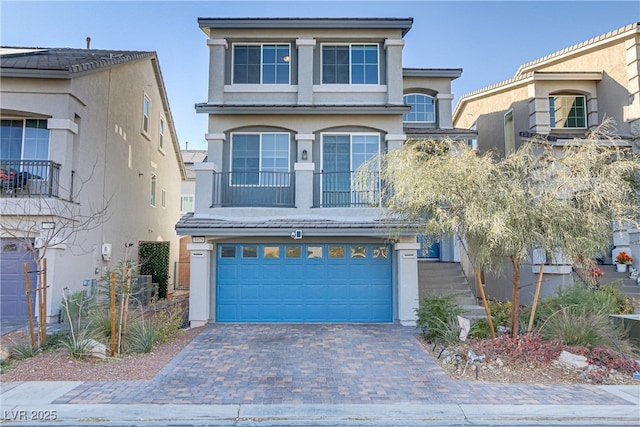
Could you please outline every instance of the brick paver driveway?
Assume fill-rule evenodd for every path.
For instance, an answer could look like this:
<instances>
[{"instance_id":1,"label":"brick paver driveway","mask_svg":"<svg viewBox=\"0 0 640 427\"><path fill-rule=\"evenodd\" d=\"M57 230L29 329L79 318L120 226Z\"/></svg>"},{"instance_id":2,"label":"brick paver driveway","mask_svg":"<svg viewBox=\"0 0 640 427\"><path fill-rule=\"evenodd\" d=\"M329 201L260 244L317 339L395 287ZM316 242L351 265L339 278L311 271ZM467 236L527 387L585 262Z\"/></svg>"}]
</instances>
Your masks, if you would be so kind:
<instances>
[{"instance_id":1,"label":"brick paver driveway","mask_svg":"<svg viewBox=\"0 0 640 427\"><path fill-rule=\"evenodd\" d=\"M631 404L624 400L592 386L556 386L508 385L453 381L445 374L416 337L417 329L390 324L358 325L338 324L213 324L204 329L184 350L151 381L86 382L53 403L155 403L200 404L257 404L420 403L600 404Z\"/></svg>"}]
</instances>

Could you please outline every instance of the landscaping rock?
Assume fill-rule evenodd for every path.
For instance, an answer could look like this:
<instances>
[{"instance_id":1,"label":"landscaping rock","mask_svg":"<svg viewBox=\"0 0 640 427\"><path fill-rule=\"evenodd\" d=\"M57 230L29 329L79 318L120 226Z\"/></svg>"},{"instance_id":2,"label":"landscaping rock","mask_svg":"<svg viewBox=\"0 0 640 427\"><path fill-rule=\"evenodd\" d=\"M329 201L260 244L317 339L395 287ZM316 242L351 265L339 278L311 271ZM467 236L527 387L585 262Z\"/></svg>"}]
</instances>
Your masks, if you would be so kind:
<instances>
[{"instance_id":1,"label":"landscaping rock","mask_svg":"<svg viewBox=\"0 0 640 427\"><path fill-rule=\"evenodd\" d=\"M586 370L589 365L586 357L579 355L573 354L563 350L558 359L558 362L562 365L571 368L579 370Z\"/></svg>"},{"instance_id":2,"label":"landscaping rock","mask_svg":"<svg viewBox=\"0 0 640 427\"><path fill-rule=\"evenodd\" d=\"M86 340L85 340L89 346L90 352L90 356L102 359L106 358L106 353L107 349L106 345L92 339L88 339Z\"/></svg>"},{"instance_id":3,"label":"landscaping rock","mask_svg":"<svg viewBox=\"0 0 640 427\"><path fill-rule=\"evenodd\" d=\"M4 346L0 346L0 361L5 360L7 360L10 356L10 349Z\"/></svg>"}]
</instances>

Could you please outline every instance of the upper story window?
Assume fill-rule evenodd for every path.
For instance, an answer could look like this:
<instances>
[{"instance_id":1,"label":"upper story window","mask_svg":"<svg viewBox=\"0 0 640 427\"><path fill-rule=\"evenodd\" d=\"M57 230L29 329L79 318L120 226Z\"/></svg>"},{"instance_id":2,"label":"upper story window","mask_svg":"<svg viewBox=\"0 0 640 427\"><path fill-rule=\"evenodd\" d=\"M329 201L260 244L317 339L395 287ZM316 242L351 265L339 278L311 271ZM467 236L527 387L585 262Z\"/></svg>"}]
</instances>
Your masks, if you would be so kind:
<instances>
[{"instance_id":1,"label":"upper story window","mask_svg":"<svg viewBox=\"0 0 640 427\"><path fill-rule=\"evenodd\" d=\"M379 84L379 49L377 44L352 44L350 45L322 45L322 84Z\"/></svg>"},{"instance_id":2,"label":"upper story window","mask_svg":"<svg viewBox=\"0 0 640 427\"><path fill-rule=\"evenodd\" d=\"M180 207L181 212L193 212L193 206L194 196L192 195L182 195L181 198L181 209Z\"/></svg>"},{"instance_id":3,"label":"upper story window","mask_svg":"<svg viewBox=\"0 0 640 427\"><path fill-rule=\"evenodd\" d=\"M551 129L564 128L586 128L587 119L586 116L586 101L584 96L580 95L558 95L549 97L550 125Z\"/></svg>"},{"instance_id":4,"label":"upper story window","mask_svg":"<svg viewBox=\"0 0 640 427\"><path fill-rule=\"evenodd\" d=\"M143 103L143 113L142 132L149 135L150 117L151 102L148 96L145 93Z\"/></svg>"},{"instance_id":5,"label":"upper story window","mask_svg":"<svg viewBox=\"0 0 640 427\"><path fill-rule=\"evenodd\" d=\"M49 131L47 127L47 120L35 119L17 119L13 120L1 120L0 127L0 160L48 160L49 152Z\"/></svg>"},{"instance_id":6,"label":"upper story window","mask_svg":"<svg viewBox=\"0 0 640 427\"><path fill-rule=\"evenodd\" d=\"M156 195L157 181L157 177L155 173L152 173L151 176L150 197L150 205L154 207L156 206Z\"/></svg>"},{"instance_id":7,"label":"upper story window","mask_svg":"<svg viewBox=\"0 0 640 427\"><path fill-rule=\"evenodd\" d=\"M165 122L163 118L160 118L159 127L158 148L159 150L164 151L164 140L165 126Z\"/></svg>"},{"instance_id":8,"label":"upper story window","mask_svg":"<svg viewBox=\"0 0 640 427\"><path fill-rule=\"evenodd\" d=\"M233 50L233 84L290 84L290 44L260 44L258 45L234 45Z\"/></svg>"},{"instance_id":9,"label":"upper story window","mask_svg":"<svg viewBox=\"0 0 640 427\"><path fill-rule=\"evenodd\" d=\"M403 97L403 102L411 106L411 110L407 113L403 114L403 122L430 123L435 123L435 102L433 97L421 94L408 94Z\"/></svg>"},{"instance_id":10,"label":"upper story window","mask_svg":"<svg viewBox=\"0 0 640 427\"><path fill-rule=\"evenodd\" d=\"M241 134L232 134L231 147L231 168L232 172L231 185L240 185L284 186L289 185L289 178L290 156L289 152L290 144L290 135L286 133L253 133Z\"/></svg>"}]
</instances>

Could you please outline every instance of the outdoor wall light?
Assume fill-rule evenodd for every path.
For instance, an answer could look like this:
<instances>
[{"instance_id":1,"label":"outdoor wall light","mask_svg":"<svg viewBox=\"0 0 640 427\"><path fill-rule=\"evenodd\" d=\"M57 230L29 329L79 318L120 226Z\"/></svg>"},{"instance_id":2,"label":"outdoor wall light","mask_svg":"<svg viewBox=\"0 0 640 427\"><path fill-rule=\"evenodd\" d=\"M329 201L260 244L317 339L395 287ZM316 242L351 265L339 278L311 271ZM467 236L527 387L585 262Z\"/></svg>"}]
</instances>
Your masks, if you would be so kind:
<instances>
[{"instance_id":1,"label":"outdoor wall light","mask_svg":"<svg viewBox=\"0 0 640 427\"><path fill-rule=\"evenodd\" d=\"M304 150L303 150L301 155L301 159L306 161L308 158L308 153L306 149Z\"/></svg>"},{"instance_id":2,"label":"outdoor wall light","mask_svg":"<svg viewBox=\"0 0 640 427\"><path fill-rule=\"evenodd\" d=\"M286 55L282 58L283 62L287 63L290 62L290 56L288 55Z\"/></svg>"}]
</instances>

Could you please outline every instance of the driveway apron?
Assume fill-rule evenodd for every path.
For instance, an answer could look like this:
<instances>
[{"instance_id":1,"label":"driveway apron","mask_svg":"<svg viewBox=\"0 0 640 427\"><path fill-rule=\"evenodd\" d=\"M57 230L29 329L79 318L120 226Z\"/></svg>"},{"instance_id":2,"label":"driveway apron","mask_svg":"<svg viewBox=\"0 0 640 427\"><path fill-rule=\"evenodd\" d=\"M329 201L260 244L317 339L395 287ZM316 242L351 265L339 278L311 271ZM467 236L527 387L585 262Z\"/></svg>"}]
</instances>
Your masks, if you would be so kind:
<instances>
[{"instance_id":1,"label":"driveway apron","mask_svg":"<svg viewBox=\"0 0 640 427\"><path fill-rule=\"evenodd\" d=\"M352 404L381 403L534 404L626 405L631 403L595 387L586 385L558 386L483 383L451 380L417 338L417 329L392 324L213 324L203 330L190 344L150 381L86 382L57 399L54 404L76 403L91 404L103 403L118 404Z\"/></svg>"}]
</instances>

